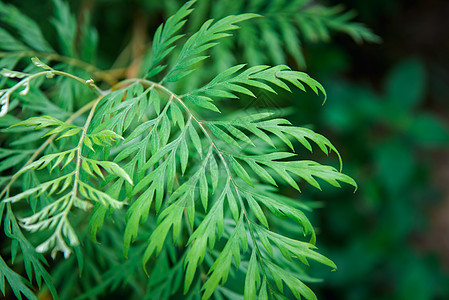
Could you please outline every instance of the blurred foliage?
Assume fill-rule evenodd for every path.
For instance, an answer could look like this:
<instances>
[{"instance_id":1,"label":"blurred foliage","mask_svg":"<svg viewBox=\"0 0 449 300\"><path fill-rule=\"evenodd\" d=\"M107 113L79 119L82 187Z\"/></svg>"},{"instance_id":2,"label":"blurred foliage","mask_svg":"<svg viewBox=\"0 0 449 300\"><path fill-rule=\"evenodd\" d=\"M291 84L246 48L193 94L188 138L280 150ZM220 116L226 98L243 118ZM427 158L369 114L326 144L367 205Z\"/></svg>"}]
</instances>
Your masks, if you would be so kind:
<instances>
[{"instance_id":1,"label":"blurred foliage","mask_svg":"<svg viewBox=\"0 0 449 300\"><path fill-rule=\"evenodd\" d=\"M339 299L445 299L449 294L448 286L442 283L449 279L435 255L423 250L423 236L429 234L430 226L427 214L442 196L431 181L434 163L429 156L437 149L447 149L449 140L445 124L432 111L423 111L424 100L428 92L427 73L422 61L418 59L408 59L398 63L386 76L381 93L368 86L342 80L330 80L327 85L330 101L322 116L322 125L332 130L339 146L343 145L346 157L352 157L345 166L358 180L361 189L354 195L348 195L326 199L326 207L321 212L323 242L341 267L338 273L327 278L329 286L323 287L323 293Z\"/></svg>"},{"instance_id":2,"label":"blurred foliage","mask_svg":"<svg viewBox=\"0 0 449 300\"><path fill-rule=\"evenodd\" d=\"M326 284L321 285L321 299L447 299L449 295L448 281L449 277L448 266L442 263L448 254L443 242L448 237L432 231L435 220L431 220L432 212L444 207L447 196L441 188L445 183L436 182L437 174L447 167L443 160L449 148L448 137L448 43L441 43L441 36L447 36L448 20L441 11L447 11L448 3L444 1L348 1L330 1L344 3L358 11L362 20L383 38L382 45L355 46L346 39L340 39L331 45L308 48L309 70L324 82L330 99L322 112L317 111L321 132L327 132L347 160L344 168L357 179L360 187L356 194L331 195L322 199L326 206L320 211L320 236L322 244L340 267L337 273L323 274ZM440 246L428 244L430 239L439 241ZM300 111L305 108L299 103L296 110Z\"/></svg>"}]
</instances>

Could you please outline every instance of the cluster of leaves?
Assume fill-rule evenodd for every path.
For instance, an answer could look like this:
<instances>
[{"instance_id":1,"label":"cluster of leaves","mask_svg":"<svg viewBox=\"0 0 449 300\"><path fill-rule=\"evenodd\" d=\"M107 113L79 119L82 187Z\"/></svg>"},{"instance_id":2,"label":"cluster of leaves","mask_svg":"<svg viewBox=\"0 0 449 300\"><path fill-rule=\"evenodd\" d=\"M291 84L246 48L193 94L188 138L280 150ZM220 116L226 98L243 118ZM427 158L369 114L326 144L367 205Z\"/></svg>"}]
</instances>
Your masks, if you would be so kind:
<instances>
[{"instance_id":1,"label":"cluster of leaves","mask_svg":"<svg viewBox=\"0 0 449 300\"><path fill-rule=\"evenodd\" d=\"M287 0L261 1L255 0L236 2L231 0L224 0L213 4L208 1L199 1L198 8L192 15L193 22L190 26L191 31L206 18L219 18L231 14L237 14L243 12L252 12L265 16L245 26L236 34L236 40L226 40L213 50L214 56L223 58L219 64L211 67L221 68L230 66L242 60L253 66L270 63L283 64L290 62L301 68L305 68L306 64L303 49L307 44L330 41L332 32L344 33L359 43L364 41L371 42L378 42L380 38L362 24L353 21L356 14L352 11L345 11L343 6L328 7L316 1L302 0L291 1ZM241 47L241 51L234 51L236 47Z\"/></svg>"},{"instance_id":2,"label":"cluster of leaves","mask_svg":"<svg viewBox=\"0 0 449 300\"><path fill-rule=\"evenodd\" d=\"M178 82L194 77L208 49L213 49L243 22L259 17L252 13L231 15L204 22L195 33L186 38L179 34L196 1L188 1L155 32L151 49L143 64L143 77L135 79L112 78L84 61L92 59L89 42L95 45L96 35L87 22L78 27L66 3L54 0L56 17L53 21L60 43L60 54L56 54L35 23L11 5L0 4L0 21L18 35L1 28L0 35L10 43L0 43L2 74L2 109L1 126L6 127L0 150L1 168L0 222L10 243L11 259L0 259L0 290L5 293L5 277L17 297L35 298L31 285L34 278L40 289L42 278L53 297L57 298L55 284L66 298L83 291L86 297L93 297L130 281L136 296L143 294L149 299L167 298L176 293L184 293L188 297L214 297L278 298L291 292L296 298L316 299L315 295L303 282L311 280L303 270L312 260L336 269L333 262L316 251L314 230L304 212L309 207L297 199L283 196L280 190L290 187L298 192L303 181L319 189L326 182L339 188L341 182L357 187L354 180L341 173L341 159L335 147L324 137L307 128L297 127L269 112L239 112L230 120L219 115L219 100L254 97L257 89L273 93L280 89L288 91L293 87L306 91L306 86L318 95L325 92L320 84L303 72L294 71L285 65L232 66L198 88L192 87L182 94L176 92ZM326 154L336 152L340 161L340 170L311 160L297 158L297 148L304 147L312 152L312 143ZM95 276L77 285L59 287L68 270L76 268L69 257L73 249L76 253L80 273L85 264ZM295 222L295 234L289 236L276 232L276 223L280 218ZM43 254L49 251L54 259L60 250L66 259L47 271ZM28 281L11 269L20 248ZM228 277L236 278L244 274L244 287L227 286ZM100 89L91 77L102 80L107 89ZM124 258L118 258L117 252L124 250ZM30 63L20 58L34 56ZM124 240L122 245L116 245L117 237ZM98 238L105 246L94 245ZM303 242L301 235L310 239Z\"/></svg>"}]
</instances>

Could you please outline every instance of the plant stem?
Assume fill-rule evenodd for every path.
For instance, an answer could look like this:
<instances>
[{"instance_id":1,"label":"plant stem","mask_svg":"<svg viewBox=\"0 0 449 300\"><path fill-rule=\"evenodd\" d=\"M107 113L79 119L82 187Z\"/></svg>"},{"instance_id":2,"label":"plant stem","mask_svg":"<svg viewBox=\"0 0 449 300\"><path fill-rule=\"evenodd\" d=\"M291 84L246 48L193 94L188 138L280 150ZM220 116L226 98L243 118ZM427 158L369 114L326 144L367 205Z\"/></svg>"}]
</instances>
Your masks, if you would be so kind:
<instances>
[{"instance_id":1,"label":"plant stem","mask_svg":"<svg viewBox=\"0 0 449 300\"><path fill-rule=\"evenodd\" d=\"M55 61L63 62L68 64L79 68L85 70L93 75L95 78L106 81L108 84L113 85L117 83L117 79L109 74L117 70L104 71L93 65L75 58L68 57L64 56L54 53L46 53L31 51L27 51L23 52L0 52L0 58L8 56L32 57L34 56L44 58Z\"/></svg>"}]
</instances>

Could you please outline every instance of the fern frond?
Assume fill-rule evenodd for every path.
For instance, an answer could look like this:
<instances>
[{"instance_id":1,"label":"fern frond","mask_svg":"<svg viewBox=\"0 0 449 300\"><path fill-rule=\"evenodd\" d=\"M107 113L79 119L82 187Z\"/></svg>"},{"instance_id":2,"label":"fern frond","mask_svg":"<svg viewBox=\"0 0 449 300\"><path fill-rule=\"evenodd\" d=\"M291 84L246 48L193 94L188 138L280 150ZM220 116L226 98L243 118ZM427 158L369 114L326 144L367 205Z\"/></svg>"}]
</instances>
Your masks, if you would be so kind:
<instances>
[{"instance_id":1,"label":"fern frond","mask_svg":"<svg viewBox=\"0 0 449 300\"><path fill-rule=\"evenodd\" d=\"M171 228L173 227L173 240L179 240L183 214L188 218L188 226L193 226L195 218L195 195L200 198L204 209L208 208L210 185L213 194L217 189L220 193L212 199L214 203L199 227L194 231L189 240L192 245L187 252L186 262L187 272L185 291L187 292L199 263L204 260L207 243L212 250L215 244L215 240L223 236L223 205L226 198L236 222L242 212L250 227L249 214L244 213L248 207L257 220L266 227L270 226L261 206L265 204L266 196L253 188L256 177L250 175L241 163L245 162L256 175L274 185L280 177L293 187L299 190L299 186L290 174L301 177L314 186L320 188L319 184L314 177L320 178L338 187L340 181L356 186L351 178L330 167L309 161L283 161L295 154L284 152L259 155L244 155L225 151L217 144L224 143L231 149L240 147L236 139L252 144L250 137L243 131L248 131L273 146L271 135L277 136L292 149L289 135L311 150L308 138L318 144L322 151L326 153L331 149L338 153L333 145L326 139L310 130L290 126L285 119L269 119L270 114L251 115L241 120L226 122L201 121L182 100L231 83L244 84L274 91L267 83L289 89L280 78L295 83L299 78L313 87L316 93L323 88L304 74L286 70L283 66L270 68L264 66L251 68L247 71L232 77L241 66L225 72L208 86L183 96L178 96L161 85L146 81L140 82L148 84L151 88L169 94L161 112L156 108L156 118L141 124L125 141L131 144L124 152L116 157L121 161L148 143L151 155L148 159L141 157L145 162L139 171L148 174L143 176L133 190L132 195L139 196L130 206L125 234L124 247L126 256L130 244L137 235L139 224L147 219L153 201L156 197L156 212L161 209L165 191L170 194L159 217L158 225L151 235L143 259L144 264L156 253L161 251ZM192 147L200 154L204 153L204 143L194 127L198 127L209 145L207 153L192 171L177 180L182 182L171 192L174 186L176 169L179 165L181 177L187 168L190 150L186 140L187 132L191 135ZM283 212L274 206L279 202L268 200L266 206L277 216L287 216L300 223L306 234L312 234L311 241L315 241L314 233L307 218L297 210L287 210ZM205 298L209 297L220 281L225 282L229 271L228 267L220 269L220 273L215 273L211 267L212 277L205 286ZM234 250L233 254L222 252L223 262L226 266L234 256L241 254L234 241L228 240L227 245ZM175 117L162 126L168 111L175 103L179 103L185 113L174 112ZM224 167L226 179L223 183L218 173L218 165L213 153L218 156L220 166ZM145 138L135 143L138 147L133 147L132 143L137 136L147 131ZM177 136L170 137L176 123L180 131ZM311 254L311 258L320 261L323 257ZM217 126L223 126L230 134L225 132ZM298 81L295 85L305 89ZM242 130L236 129L240 125ZM285 70L285 74L279 73Z\"/></svg>"},{"instance_id":2,"label":"fern frond","mask_svg":"<svg viewBox=\"0 0 449 300\"><path fill-rule=\"evenodd\" d=\"M171 53L175 46L171 45L182 37L183 34L175 35L183 26L186 22L185 18L194 10L190 8L197 0L193 0L185 3L173 16L169 17L165 24L159 26L155 33L151 50L151 55L146 59L149 63L144 63L142 68L148 73L144 77L150 78L161 72L167 66L163 65L155 66Z\"/></svg>"},{"instance_id":3,"label":"fern frond","mask_svg":"<svg viewBox=\"0 0 449 300\"><path fill-rule=\"evenodd\" d=\"M216 40L229 36L229 32L239 28L236 24L237 23L259 16L255 14L240 14L242 15L228 16L213 23L213 20L206 21L197 32L192 35L184 44L180 52L176 61L162 80L161 83L165 81L170 82L177 81L186 76L193 71L191 67L195 64L207 58L207 56L198 56L204 51L216 45Z\"/></svg>"},{"instance_id":4,"label":"fern frond","mask_svg":"<svg viewBox=\"0 0 449 300\"><path fill-rule=\"evenodd\" d=\"M71 14L68 3L65 3L60 0L53 0L55 7L55 18L53 18L52 22L54 25L56 31L57 31L62 54L71 57L75 56L75 43L77 30L77 26L76 21L73 15Z\"/></svg>"},{"instance_id":5,"label":"fern frond","mask_svg":"<svg viewBox=\"0 0 449 300\"><path fill-rule=\"evenodd\" d=\"M240 251L246 252L247 245L246 236L246 232L244 226L244 221L242 217L241 220L237 222L236 228L218 257L213 264L210 269L210 276L204 284L202 289L204 290L202 299L209 299L212 294L220 282L224 284L227 280L230 270L233 258L237 266L240 259Z\"/></svg>"},{"instance_id":6,"label":"fern frond","mask_svg":"<svg viewBox=\"0 0 449 300\"><path fill-rule=\"evenodd\" d=\"M304 91L306 90L303 83L307 84L317 95L320 90L324 95L326 101L326 94L324 88L315 80L303 72L291 71L288 67L283 65L274 67L264 66L255 66L237 74L245 65L237 65L221 73L206 85L180 97L203 108L209 109L213 111L219 111L213 103L212 97L227 98L237 98L237 93L256 97L247 87L254 87L262 89L272 93L276 93L274 89L269 84L274 85L290 92L290 89L284 81L288 82L294 85Z\"/></svg>"},{"instance_id":7,"label":"fern frond","mask_svg":"<svg viewBox=\"0 0 449 300\"><path fill-rule=\"evenodd\" d=\"M354 11L349 11L345 12L343 6L326 7L317 5L319 6L313 6L307 9L302 17L298 21L305 38L311 41L322 40L327 41L330 39L328 29L338 31L347 34L357 42L360 43L364 41L371 42L379 42L380 38L362 24L361 23L353 22L353 20L356 15Z\"/></svg>"},{"instance_id":8,"label":"fern frond","mask_svg":"<svg viewBox=\"0 0 449 300\"><path fill-rule=\"evenodd\" d=\"M291 56L296 64L303 68L307 66L302 48L311 43L324 42L330 42L333 33L341 33L349 36L358 43L364 42L379 42L380 38L368 28L354 21L355 13L351 11L346 11L343 6L329 7L316 1L302 0L274 0L267 2L254 0L238 3L231 0L224 0L211 6L207 1L200 1L201 8L194 12L192 18L199 19L213 18L218 19L224 16L248 12L255 13L264 17L249 23L238 32L236 42L222 43L213 50L213 57L221 57L223 61L218 62L213 66L228 67L243 59L252 66L269 63L274 64L286 64ZM238 44L239 52L234 49Z\"/></svg>"},{"instance_id":9,"label":"fern frond","mask_svg":"<svg viewBox=\"0 0 449 300\"><path fill-rule=\"evenodd\" d=\"M34 274L34 278L40 289L42 285L43 280L54 298L54 299L58 299L58 295L54 286L52 278L45 268L47 264L46 260L41 254L36 252L34 247L25 237L20 229L10 204L1 201L0 206L0 212L3 216L3 209L6 205L6 211L4 223L5 232L6 236L12 240L12 244L16 244L16 247L10 247L16 251L12 251L12 262L14 263L18 250L20 249L23 255L24 265L29 281L31 282ZM13 289L15 296L21 298L17 296L17 288L15 288L15 283L19 284L21 280L14 282L9 281L10 285ZM4 294L4 288L2 285L1 289ZM24 293L24 295L28 297L28 294ZM7 273L2 271L2 274ZM1 278L0 282L3 281Z\"/></svg>"},{"instance_id":10,"label":"fern frond","mask_svg":"<svg viewBox=\"0 0 449 300\"><path fill-rule=\"evenodd\" d=\"M12 126L33 126L37 129L53 127L44 135L58 135L57 140L81 134L77 147L56 153L48 154L35 161L28 163L15 174L14 178L33 170L40 170L48 166L50 174L55 168L62 170L74 161L76 165L73 171L49 181L45 182L16 195L5 198L1 201L14 203L35 194L35 198L45 193L48 198L54 193L61 194L72 185L71 190L46 206L32 216L22 219L22 226L30 231L54 230L53 234L44 242L35 249L39 252L45 252L53 247L52 256L56 255L57 251L62 251L65 257L69 256L71 251L65 240L67 238L71 247L79 245L78 237L68 219L68 215L73 206L87 210L92 206L89 202L78 197L78 192L88 200L94 201L106 206L111 206L116 209L121 207L123 203L116 200L107 194L87 184L80 180L81 170L95 178L94 173L103 178L102 171L100 167L110 174L120 177L132 184L132 181L126 172L119 166L112 162L93 160L82 155L83 145L94 151L92 140L97 144L103 145L105 143L110 144L119 137L116 133L109 131L104 131L88 136L87 132L95 110L100 98L99 98L91 110L84 127L71 125L49 116L34 117L18 123ZM24 78L7 92L12 93L16 89L24 84L23 80L28 80L26 84L33 78L44 75L51 78L56 74L66 76L82 82L88 86L92 86L88 81L84 81L70 74L55 70L43 63L38 59L34 57L33 62L36 66L48 70L34 75L10 71L2 71L2 75L14 78Z\"/></svg>"},{"instance_id":11,"label":"fern frond","mask_svg":"<svg viewBox=\"0 0 449 300\"><path fill-rule=\"evenodd\" d=\"M21 293L29 299L33 299L37 300L36 296L27 284L25 280L19 275L9 268L1 256L0 257L0 289L4 297L5 295L5 277L11 287L13 292L17 299L22 299Z\"/></svg>"},{"instance_id":12,"label":"fern frond","mask_svg":"<svg viewBox=\"0 0 449 300\"><path fill-rule=\"evenodd\" d=\"M124 141L127 148L117 155L116 162L128 161L131 176L139 178L138 183L132 190L131 196L136 197L129 209L124 241L125 257L132 241L137 237L139 225L147 219L153 202L157 213L161 210L156 228L151 235L143 259L144 266L153 255L161 252L172 227L174 242L180 238L184 213L188 221L185 226L193 227L195 223L195 197L200 199L205 211L212 200L211 208L197 229L191 234L185 262L187 273L184 292L188 291L198 265L204 260L207 246L212 250L217 239L223 236L225 198L236 222L244 216L243 220L255 231L248 210L265 227L270 226L261 206L265 206L277 216L287 216L298 222L304 229L304 234L312 234L311 241L315 242L315 235L309 221L300 211L286 208L284 203L272 199L265 201L267 196L253 187L258 181L241 163L245 163L260 178L275 186L280 178L299 191L299 186L290 173L301 178L319 189L320 185L314 177L322 179L337 187L340 181L356 186L354 180L332 168L310 161L290 161L294 153L280 152L258 155L248 155L223 150L221 144L225 144L230 149L241 149L236 139L251 145L254 136L273 146L272 135L279 138L292 150L291 138L296 139L308 149L312 149L307 139L314 141L326 155L330 149L338 153L333 145L326 139L310 130L292 126L284 119L270 119L271 114L263 113L228 122L218 121L202 121L189 108L187 100L197 97L208 97L207 102L211 103L215 97L236 97L230 92L222 91L227 87L233 92L251 93L244 85L260 88L274 92L273 85L290 90L283 80L290 82L301 89L306 90L299 80L311 86L316 93L325 90L318 83L303 73L291 71L284 66L269 68L265 66L254 67L237 74L243 66L236 66L213 79L210 84L180 97L161 85L143 80L136 81L147 85L150 94L144 107L148 109L152 106L155 117L136 127ZM220 281L225 283L232 258L240 260L240 245L232 239L228 239L226 251L221 253L220 264L230 265L219 272L211 266L211 277L204 286L206 290L204 297L209 297ZM111 118L126 122L126 118L119 118L121 107L128 109L130 100L122 100L124 94L119 95L107 111L112 114ZM186 174L192 149L202 156L201 163L193 163ZM325 258L310 253L310 258L320 261ZM219 173L219 167L224 168L225 180ZM279 242L263 238L270 245ZM187 135L191 138L192 144L187 144ZM209 195L217 191L217 195L211 199ZM137 161L141 166L136 174ZM258 254L258 259L263 259L262 254ZM129 117L135 119L135 112ZM178 167L180 177L176 178ZM147 159L147 151L152 154ZM136 109L143 104L136 104ZM253 236L252 243L257 243ZM203 137L197 133L198 128ZM172 118L168 118L169 110ZM209 144L205 151L205 143ZM219 158L218 164L215 155Z\"/></svg>"}]
</instances>

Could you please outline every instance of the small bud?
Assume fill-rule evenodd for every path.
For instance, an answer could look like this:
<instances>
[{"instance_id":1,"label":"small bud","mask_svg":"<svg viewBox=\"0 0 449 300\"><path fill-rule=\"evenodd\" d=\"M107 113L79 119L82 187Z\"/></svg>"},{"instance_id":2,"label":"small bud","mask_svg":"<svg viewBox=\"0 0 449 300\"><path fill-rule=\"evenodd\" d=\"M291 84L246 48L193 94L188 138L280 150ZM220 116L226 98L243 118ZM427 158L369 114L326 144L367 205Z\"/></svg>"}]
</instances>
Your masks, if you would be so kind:
<instances>
[{"instance_id":1,"label":"small bud","mask_svg":"<svg viewBox=\"0 0 449 300\"><path fill-rule=\"evenodd\" d=\"M51 70L53 69L41 61L36 57L35 57L31 58L31 59L34 65L36 65L36 66L47 70Z\"/></svg>"}]
</instances>

